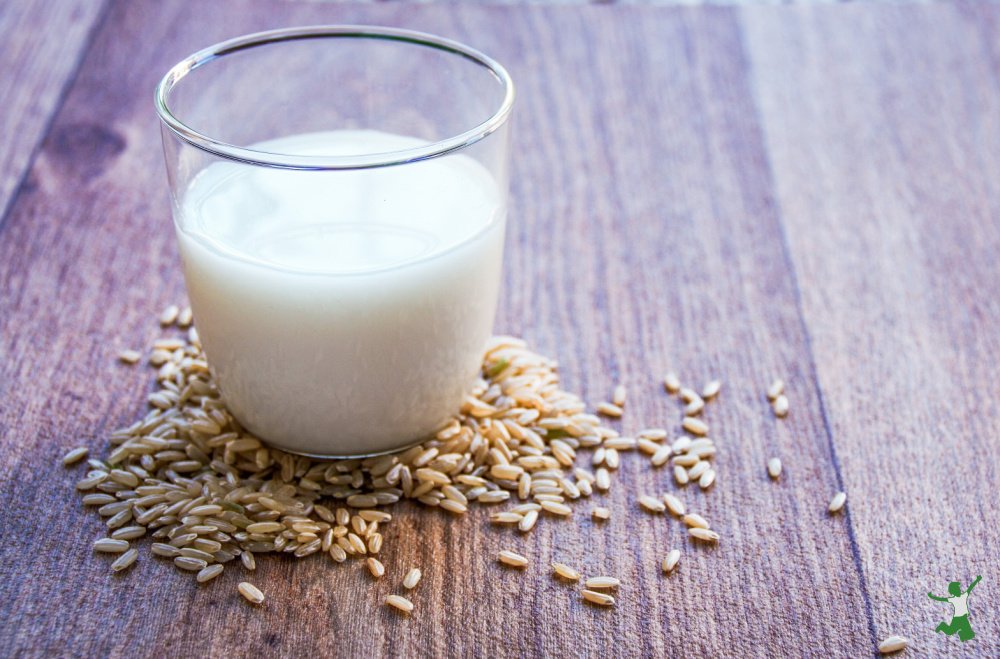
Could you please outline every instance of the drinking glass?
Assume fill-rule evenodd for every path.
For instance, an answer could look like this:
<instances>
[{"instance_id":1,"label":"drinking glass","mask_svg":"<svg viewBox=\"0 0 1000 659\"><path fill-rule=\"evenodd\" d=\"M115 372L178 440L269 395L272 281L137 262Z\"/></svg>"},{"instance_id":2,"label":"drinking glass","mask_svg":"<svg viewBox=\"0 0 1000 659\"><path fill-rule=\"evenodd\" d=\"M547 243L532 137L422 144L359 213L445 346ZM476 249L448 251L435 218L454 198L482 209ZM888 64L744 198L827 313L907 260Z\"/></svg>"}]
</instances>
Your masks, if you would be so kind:
<instances>
[{"instance_id":1,"label":"drinking glass","mask_svg":"<svg viewBox=\"0 0 1000 659\"><path fill-rule=\"evenodd\" d=\"M228 410L245 429L277 448L313 456L360 456L396 450L433 434L458 412L480 368L484 344L491 334L498 298L508 194L510 123L514 92L509 74L492 58L457 42L408 30L355 26L319 26L265 32L233 39L198 52L171 68L155 90L182 269L202 348Z\"/></svg>"}]
</instances>

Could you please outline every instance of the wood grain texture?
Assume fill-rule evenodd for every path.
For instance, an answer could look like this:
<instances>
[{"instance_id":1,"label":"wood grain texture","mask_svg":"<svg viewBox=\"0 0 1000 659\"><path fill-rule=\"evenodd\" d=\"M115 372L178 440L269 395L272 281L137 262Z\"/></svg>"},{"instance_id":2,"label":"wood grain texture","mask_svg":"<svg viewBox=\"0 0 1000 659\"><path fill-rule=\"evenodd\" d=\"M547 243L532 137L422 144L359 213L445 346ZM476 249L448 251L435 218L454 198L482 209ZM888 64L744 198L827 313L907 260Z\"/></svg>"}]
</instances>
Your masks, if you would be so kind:
<instances>
[{"instance_id":1,"label":"wood grain texture","mask_svg":"<svg viewBox=\"0 0 1000 659\"><path fill-rule=\"evenodd\" d=\"M981 573L984 579L969 599L975 641L962 644L969 656L1000 656L998 560L1000 513L992 501L1000 473L997 358L1000 354L997 256L1000 245L1000 85L996 31L1000 15L993 7L931 5L866 12L811 9L744 13L757 93L783 219L816 365L817 381L845 490L878 635L909 634L920 651L939 656L955 649L956 639L932 632L940 621L950 621L951 606L929 600L927 591L945 596L950 580L967 584Z\"/></svg>"},{"instance_id":2,"label":"wood grain texture","mask_svg":"<svg viewBox=\"0 0 1000 659\"><path fill-rule=\"evenodd\" d=\"M88 36L101 15L105 3L101 0L62 0L58 2L33 2L29 0L6 0L0 7L0 59L4 70L0 93L0 146L0 224L16 187L22 178L51 118L59 103L64 88L72 75Z\"/></svg>"},{"instance_id":3,"label":"wood grain texture","mask_svg":"<svg viewBox=\"0 0 1000 659\"><path fill-rule=\"evenodd\" d=\"M995 656L996 628L985 603L996 599L995 510L976 501L996 484L995 424L990 256L995 254L994 106L1000 99L988 34L1000 17L994 9L869 7L841 12L716 8L682 9L299 4L225 0L206 3L114 2L0 232L0 512L0 655L160 656L170 655L705 656L802 656L820 647L829 656L870 656L879 638L895 632L942 650L956 643L930 631L945 614L921 594L946 582L924 583L928 565L960 559L985 575L971 605L978 638L961 649L971 656ZM594 498L613 509L611 521L595 525L585 502L570 520L543 519L528 536L489 527L486 509L460 519L401 504L386 531L384 580L374 584L361 565L261 556L253 580L269 598L262 610L249 610L234 588L245 577L237 567L204 587L145 551L131 572L114 576L90 547L104 527L71 490L80 470L69 472L57 460L68 447L84 444L103 455L107 433L143 413L152 373L116 363L118 349L150 345L159 308L183 298L151 91L160 74L186 54L222 39L261 29L321 22L388 24L434 32L475 45L508 66L517 84L512 202L498 330L518 334L561 362L565 385L596 404L620 381L630 388L624 432L656 424L679 430L680 406L663 393L660 377L670 367L695 386L717 376L726 384L705 414L720 446L718 483L706 494L690 486L680 495L724 536L717 548L689 542L677 521L637 510L640 494L677 490L667 470L653 470L640 455L626 455L610 494ZM552 560L623 579L614 610L591 607L548 573ZM403 619L381 604L413 565L424 570L413 615ZM775 421L762 392L776 375L788 380L792 414ZM522 573L497 566L494 553L505 547L530 555L533 566ZM825 504L842 485L850 494L847 515L828 517ZM673 546L683 550L678 572L664 578L658 563ZM939 89L942 104L912 108L919 88ZM777 454L787 470L778 484L766 478L766 460ZM969 539L958 546L963 527L946 512L964 514ZM962 469L980 491L948 479Z\"/></svg>"}]
</instances>

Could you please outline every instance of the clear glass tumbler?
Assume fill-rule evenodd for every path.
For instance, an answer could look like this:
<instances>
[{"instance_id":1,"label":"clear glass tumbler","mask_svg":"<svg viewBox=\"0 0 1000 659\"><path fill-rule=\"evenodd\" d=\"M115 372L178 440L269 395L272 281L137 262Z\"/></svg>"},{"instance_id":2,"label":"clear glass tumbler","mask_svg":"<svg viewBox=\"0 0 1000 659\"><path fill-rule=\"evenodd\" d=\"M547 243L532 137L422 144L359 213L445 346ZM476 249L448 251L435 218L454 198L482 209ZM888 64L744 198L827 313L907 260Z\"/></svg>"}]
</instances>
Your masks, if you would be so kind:
<instances>
[{"instance_id":1,"label":"clear glass tumbler","mask_svg":"<svg viewBox=\"0 0 1000 659\"><path fill-rule=\"evenodd\" d=\"M392 28L322 26L260 33L228 41L198 52L170 69L156 90L176 231L186 285L202 345L227 406L245 428L272 445L292 452L322 456L370 455L397 449L435 432L458 410L478 371L484 345L492 330L498 297L508 194L509 124L514 95L511 78L498 63L465 45L429 35Z\"/></svg>"}]
</instances>

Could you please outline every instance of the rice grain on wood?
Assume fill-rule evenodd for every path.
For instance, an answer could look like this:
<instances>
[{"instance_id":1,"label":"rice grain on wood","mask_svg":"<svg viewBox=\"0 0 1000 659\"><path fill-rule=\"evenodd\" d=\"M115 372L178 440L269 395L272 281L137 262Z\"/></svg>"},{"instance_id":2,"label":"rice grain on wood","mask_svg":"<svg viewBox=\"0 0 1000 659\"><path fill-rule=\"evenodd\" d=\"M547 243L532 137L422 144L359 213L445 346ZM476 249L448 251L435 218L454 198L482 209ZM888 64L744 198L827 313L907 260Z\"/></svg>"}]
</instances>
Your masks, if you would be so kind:
<instances>
[{"instance_id":1,"label":"rice grain on wood","mask_svg":"<svg viewBox=\"0 0 1000 659\"><path fill-rule=\"evenodd\" d=\"M677 565L681 556L681 552L675 548L669 552L662 562L662 570L667 573L671 572Z\"/></svg>"},{"instance_id":2,"label":"rice grain on wood","mask_svg":"<svg viewBox=\"0 0 1000 659\"><path fill-rule=\"evenodd\" d=\"M529 562L527 558L514 552L507 550L501 550L498 555L500 561L505 564L514 567L525 567Z\"/></svg>"},{"instance_id":3,"label":"rice grain on wood","mask_svg":"<svg viewBox=\"0 0 1000 659\"><path fill-rule=\"evenodd\" d=\"M421 570L417 568L413 568L407 573L402 582L402 584L406 589L411 590L416 587L420 580L422 575Z\"/></svg>"},{"instance_id":4,"label":"rice grain on wood","mask_svg":"<svg viewBox=\"0 0 1000 659\"><path fill-rule=\"evenodd\" d=\"M570 581L578 581L581 576L579 572L572 568L564 564L553 561L552 566L556 575Z\"/></svg>"},{"instance_id":5,"label":"rice grain on wood","mask_svg":"<svg viewBox=\"0 0 1000 659\"><path fill-rule=\"evenodd\" d=\"M238 592L249 602L256 605L262 604L264 600L264 594L254 585L248 582L242 582L238 584Z\"/></svg>"},{"instance_id":6,"label":"rice grain on wood","mask_svg":"<svg viewBox=\"0 0 1000 659\"><path fill-rule=\"evenodd\" d=\"M612 606L616 600L610 595L591 590L585 589L581 591L581 593L584 599L593 603L606 606Z\"/></svg>"}]
</instances>

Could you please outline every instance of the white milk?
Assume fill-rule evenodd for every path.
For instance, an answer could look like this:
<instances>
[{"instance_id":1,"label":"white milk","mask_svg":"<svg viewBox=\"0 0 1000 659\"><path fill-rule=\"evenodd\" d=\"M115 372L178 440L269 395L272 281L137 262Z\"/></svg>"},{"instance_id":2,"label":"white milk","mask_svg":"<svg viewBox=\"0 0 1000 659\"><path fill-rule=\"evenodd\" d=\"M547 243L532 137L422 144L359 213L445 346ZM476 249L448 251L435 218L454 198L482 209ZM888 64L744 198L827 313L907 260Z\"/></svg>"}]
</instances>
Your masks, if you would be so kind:
<instances>
[{"instance_id":1,"label":"white milk","mask_svg":"<svg viewBox=\"0 0 1000 659\"><path fill-rule=\"evenodd\" d=\"M281 170L223 162L213 164L197 175L177 209L179 245L187 288L203 346L228 407L247 429L281 448L313 455L370 454L399 447L435 431L457 410L480 365L481 351L492 330L500 278L506 206L505 198L486 169L467 156L457 154L408 165L354 171L318 172ZM255 145L253 149L283 153L335 155L388 152L425 144L415 139L371 131L339 131L288 137Z\"/></svg>"}]
</instances>

